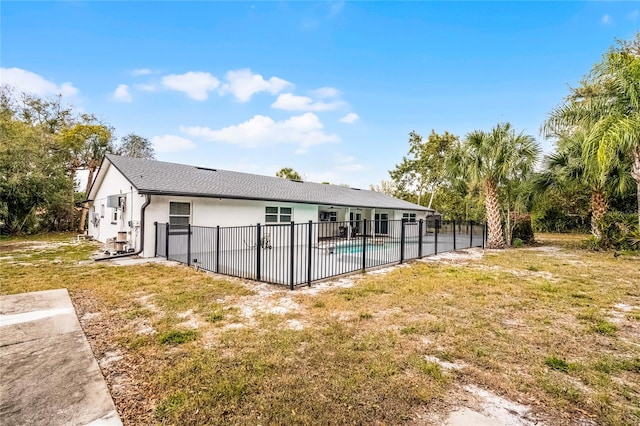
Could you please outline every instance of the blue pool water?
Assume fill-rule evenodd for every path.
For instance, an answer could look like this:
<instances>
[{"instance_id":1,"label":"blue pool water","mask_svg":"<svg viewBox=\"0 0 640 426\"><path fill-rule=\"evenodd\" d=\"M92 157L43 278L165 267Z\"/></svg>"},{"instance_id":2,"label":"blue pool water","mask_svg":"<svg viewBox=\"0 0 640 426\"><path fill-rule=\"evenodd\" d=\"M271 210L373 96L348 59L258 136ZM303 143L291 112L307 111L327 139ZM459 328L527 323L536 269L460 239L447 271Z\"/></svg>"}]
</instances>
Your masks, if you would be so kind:
<instances>
[{"instance_id":1,"label":"blue pool water","mask_svg":"<svg viewBox=\"0 0 640 426\"><path fill-rule=\"evenodd\" d=\"M348 245L335 247L333 250L333 253L347 253L349 254L362 253L363 249L362 243L358 245ZM386 249L390 249L392 245L388 244L383 245L367 245L366 250L368 252Z\"/></svg>"}]
</instances>

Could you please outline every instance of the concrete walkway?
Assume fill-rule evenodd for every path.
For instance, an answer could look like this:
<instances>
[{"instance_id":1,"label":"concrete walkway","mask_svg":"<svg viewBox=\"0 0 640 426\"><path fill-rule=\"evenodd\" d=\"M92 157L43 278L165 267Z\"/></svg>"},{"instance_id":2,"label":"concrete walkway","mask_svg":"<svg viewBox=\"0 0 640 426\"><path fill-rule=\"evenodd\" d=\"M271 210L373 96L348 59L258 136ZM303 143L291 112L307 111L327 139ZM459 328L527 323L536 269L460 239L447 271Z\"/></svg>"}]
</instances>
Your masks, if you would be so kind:
<instances>
[{"instance_id":1,"label":"concrete walkway","mask_svg":"<svg viewBox=\"0 0 640 426\"><path fill-rule=\"evenodd\" d=\"M5 296L0 296L0 425L96 425L122 425L107 387L87 340L82 330L66 289L53 290Z\"/></svg>"}]
</instances>

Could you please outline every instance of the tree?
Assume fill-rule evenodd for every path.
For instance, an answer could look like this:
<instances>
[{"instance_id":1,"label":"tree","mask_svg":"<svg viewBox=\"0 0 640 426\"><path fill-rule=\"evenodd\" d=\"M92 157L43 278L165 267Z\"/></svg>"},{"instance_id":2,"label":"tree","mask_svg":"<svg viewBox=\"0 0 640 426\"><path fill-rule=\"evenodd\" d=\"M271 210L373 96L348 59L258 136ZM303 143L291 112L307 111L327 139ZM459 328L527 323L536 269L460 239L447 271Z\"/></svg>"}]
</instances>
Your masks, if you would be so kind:
<instances>
[{"instance_id":1,"label":"tree","mask_svg":"<svg viewBox=\"0 0 640 426\"><path fill-rule=\"evenodd\" d=\"M112 135L113 129L89 114L76 115L70 106L62 104L61 96L48 99L17 92L9 86L3 84L0 88L0 111L2 144L0 148L0 185L3 191L0 200L0 220L5 231L10 228L11 232L21 232L33 225L30 229L35 229L36 225L44 229L70 230L76 225L78 198L84 194L77 192L75 178L78 170L88 170L89 174L85 195L89 188L105 153L113 151ZM133 147L149 146L148 141L128 139ZM79 229L83 231L87 211L82 209ZM43 219L52 221L47 226L42 224ZM26 205L30 206L27 211L22 208ZM24 164L19 163L22 156Z\"/></svg>"},{"instance_id":2,"label":"tree","mask_svg":"<svg viewBox=\"0 0 640 426\"><path fill-rule=\"evenodd\" d=\"M379 185L370 185L370 190L375 192L379 192L390 196L394 196L396 192L396 190L395 183L392 181L388 181L382 180Z\"/></svg>"},{"instance_id":3,"label":"tree","mask_svg":"<svg viewBox=\"0 0 640 426\"><path fill-rule=\"evenodd\" d=\"M67 128L60 132L59 139L61 143L66 149L69 154L68 158L70 174L72 182L75 182L75 177L78 170L85 169L89 171L85 195L89 192L97 169L100 165L106 153L113 151L112 136L112 129L106 125L97 121L95 117L90 115L82 115L80 122L71 127ZM87 210L83 209L81 215L78 231L83 232L86 220ZM75 204L75 200L72 193L71 203Z\"/></svg>"},{"instance_id":4,"label":"tree","mask_svg":"<svg viewBox=\"0 0 640 426\"><path fill-rule=\"evenodd\" d=\"M293 180L301 181L303 180L301 176L298 172L291 168L287 167L283 167L275 174L277 177L282 178Z\"/></svg>"},{"instance_id":5,"label":"tree","mask_svg":"<svg viewBox=\"0 0 640 426\"><path fill-rule=\"evenodd\" d=\"M488 225L488 248L504 248L505 244L501 222L499 195L499 189L513 180L522 179L531 173L537 159L540 149L533 137L522 133L517 134L509 123L500 123L489 132L479 131L474 131L466 135L465 140L456 144L447 159L446 170L451 178L463 182L471 188L481 188L484 194L484 198Z\"/></svg>"},{"instance_id":6,"label":"tree","mask_svg":"<svg viewBox=\"0 0 640 426\"><path fill-rule=\"evenodd\" d=\"M65 197L73 187L66 173L66 169L50 135L43 131L42 127L35 127L16 118L14 112L3 107L0 116L0 231L4 234L12 234L29 233L38 228L40 219L55 212L56 223L64 227L63 223L69 222L68 205Z\"/></svg>"},{"instance_id":7,"label":"tree","mask_svg":"<svg viewBox=\"0 0 640 426\"><path fill-rule=\"evenodd\" d=\"M595 65L588 76L582 81L580 87L573 89L565 104L553 110L545 125L546 132L562 130L569 131L577 129L589 129L582 154L585 159L585 165L594 169L591 173L598 173L605 178L612 170L621 168L626 157L632 161L628 172L635 182L637 200L638 222L640 228L640 33L637 33L633 41L620 43L605 54L601 62Z\"/></svg>"},{"instance_id":8,"label":"tree","mask_svg":"<svg viewBox=\"0 0 640 426\"><path fill-rule=\"evenodd\" d=\"M151 143L148 139L132 133L122 137L119 145L115 151L116 154L128 157L148 159L155 159L155 152Z\"/></svg>"},{"instance_id":9,"label":"tree","mask_svg":"<svg viewBox=\"0 0 640 426\"><path fill-rule=\"evenodd\" d=\"M458 137L446 132L442 136L433 130L425 142L422 136L413 131L409 135L409 149L408 156L403 157L402 162L389 172L392 179L400 196L406 197L407 193L417 192L417 204L423 203L422 196L425 192L430 194L429 202L426 207L431 208L437 190L442 186L446 179L444 171L446 157L452 146L458 141Z\"/></svg>"},{"instance_id":10,"label":"tree","mask_svg":"<svg viewBox=\"0 0 640 426\"><path fill-rule=\"evenodd\" d=\"M538 188L544 190L566 188L574 183L590 190L591 231L598 239L601 235L599 224L609 208L609 200L613 194L623 194L629 191L631 181L628 172L629 167L624 158L619 158L617 163L607 167L606 174L603 173L595 155L586 155L584 151L589 149L589 131L581 128L575 128L571 133L558 136L555 152L546 158L546 170L538 176L536 184Z\"/></svg>"}]
</instances>

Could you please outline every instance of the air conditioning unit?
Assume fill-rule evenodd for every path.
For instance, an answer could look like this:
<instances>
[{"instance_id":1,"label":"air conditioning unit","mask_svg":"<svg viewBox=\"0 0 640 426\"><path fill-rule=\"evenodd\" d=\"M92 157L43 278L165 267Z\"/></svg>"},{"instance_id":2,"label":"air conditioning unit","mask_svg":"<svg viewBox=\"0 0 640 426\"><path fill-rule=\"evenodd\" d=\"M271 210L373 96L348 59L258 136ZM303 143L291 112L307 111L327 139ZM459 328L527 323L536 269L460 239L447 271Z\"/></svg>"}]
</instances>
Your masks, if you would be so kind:
<instances>
[{"instance_id":1,"label":"air conditioning unit","mask_svg":"<svg viewBox=\"0 0 640 426\"><path fill-rule=\"evenodd\" d=\"M124 208L126 200L126 195L116 194L114 195L109 195L107 198L107 207L110 208Z\"/></svg>"}]
</instances>

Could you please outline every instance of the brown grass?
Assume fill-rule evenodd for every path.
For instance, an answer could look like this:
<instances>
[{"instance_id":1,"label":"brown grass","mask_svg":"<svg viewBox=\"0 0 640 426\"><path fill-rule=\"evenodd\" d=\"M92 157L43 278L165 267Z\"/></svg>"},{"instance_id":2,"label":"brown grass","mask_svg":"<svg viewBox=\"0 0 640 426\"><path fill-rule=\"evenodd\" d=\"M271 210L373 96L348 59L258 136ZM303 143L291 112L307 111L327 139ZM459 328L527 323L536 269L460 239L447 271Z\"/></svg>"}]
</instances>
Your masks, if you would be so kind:
<instances>
[{"instance_id":1,"label":"brown grass","mask_svg":"<svg viewBox=\"0 0 640 426\"><path fill-rule=\"evenodd\" d=\"M601 424L639 424L640 413L640 258L581 250L581 236L544 235L539 247L487 252L482 259L415 262L385 274L358 276L352 288L335 287L316 294L303 290L291 292L275 287L214 277L182 266L148 265L121 267L79 262L95 249L91 244L63 245L35 252L6 250L0 263L2 294L67 287L126 424L345 424L399 424L416 421L418 412L450 409L461 402L454 397L462 384L473 384L529 406L548 424L573 424L588 417ZM465 366L460 370L447 370L427 356Z\"/></svg>"}]
</instances>

